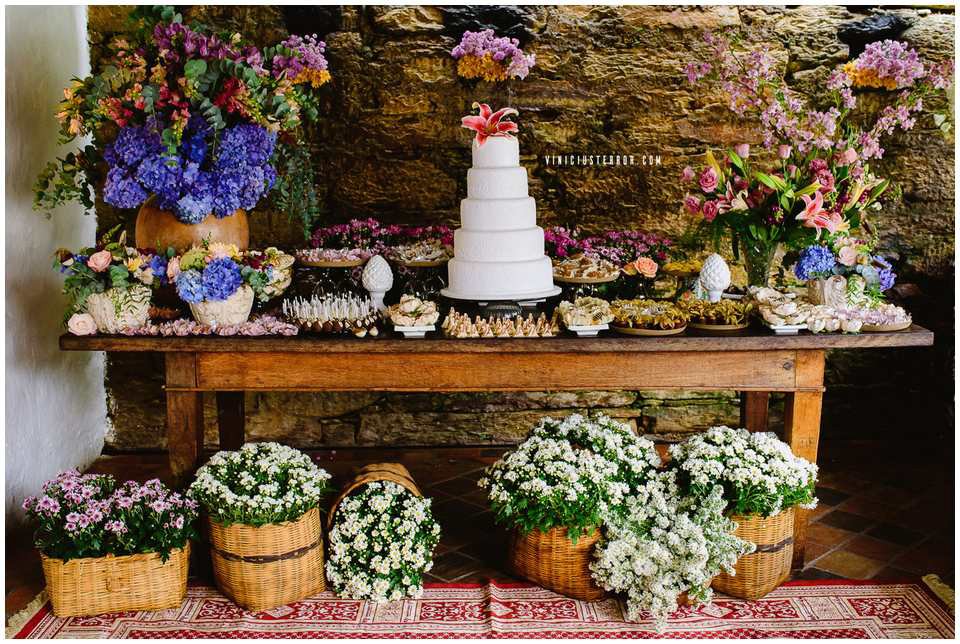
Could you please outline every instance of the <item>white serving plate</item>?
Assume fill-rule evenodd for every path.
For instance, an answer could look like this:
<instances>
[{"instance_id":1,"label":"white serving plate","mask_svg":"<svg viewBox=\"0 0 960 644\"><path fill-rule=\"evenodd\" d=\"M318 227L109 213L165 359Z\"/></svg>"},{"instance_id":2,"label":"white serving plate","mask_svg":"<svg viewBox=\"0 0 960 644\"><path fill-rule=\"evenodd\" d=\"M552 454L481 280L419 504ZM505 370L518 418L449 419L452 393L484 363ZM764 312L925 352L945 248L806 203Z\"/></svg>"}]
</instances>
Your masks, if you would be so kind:
<instances>
[{"instance_id":1,"label":"white serving plate","mask_svg":"<svg viewBox=\"0 0 960 644\"><path fill-rule=\"evenodd\" d=\"M596 337L600 331L609 330L609 324L590 325L579 325L567 326L566 329L574 333L579 337Z\"/></svg>"},{"instance_id":2,"label":"white serving plate","mask_svg":"<svg viewBox=\"0 0 960 644\"><path fill-rule=\"evenodd\" d=\"M394 329L402 334L406 338L410 338L417 339L424 338L427 332L431 332L436 330L436 324L431 325L409 326L394 326Z\"/></svg>"},{"instance_id":3,"label":"white serving plate","mask_svg":"<svg viewBox=\"0 0 960 644\"><path fill-rule=\"evenodd\" d=\"M806 324L782 325L772 325L764 323L768 328L778 335L797 335L800 331L808 328Z\"/></svg>"}]
</instances>

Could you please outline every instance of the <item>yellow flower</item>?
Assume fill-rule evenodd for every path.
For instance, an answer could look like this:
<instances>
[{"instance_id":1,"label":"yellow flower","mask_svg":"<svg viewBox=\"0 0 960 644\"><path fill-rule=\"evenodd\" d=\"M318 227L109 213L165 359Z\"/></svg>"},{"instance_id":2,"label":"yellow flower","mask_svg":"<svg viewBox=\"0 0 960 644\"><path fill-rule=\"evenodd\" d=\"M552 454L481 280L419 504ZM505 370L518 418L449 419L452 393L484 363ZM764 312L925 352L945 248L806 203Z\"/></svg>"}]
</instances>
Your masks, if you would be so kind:
<instances>
[{"instance_id":1,"label":"yellow flower","mask_svg":"<svg viewBox=\"0 0 960 644\"><path fill-rule=\"evenodd\" d=\"M881 88L889 90L893 90L897 89L897 84L895 78L881 78L877 75L875 70L869 69L858 69L853 61L843 65L843 71L851 80L854 87L868 87Z\"/></svg>"},{"instance_id":2,"label":"yellow flower","mask_svg":"<svg viewBox=\"0 0 960 644\"><path fill-rule=\"evenodd\" d=\"M331 74L326 70L317 70L305 68L293 79L293 84L304 84L308 83L315 89L320 87L331 80Z\"/></svg>"},{"instance_id":3,"label":"yellow flower","mask_svg":"<svg viewBox=\"0 0 960 644\"><path fill-rule=\"evenodd\" d=\"M221 242L214 242L209 245L208 251L208 255L211 259L218 258L238 258L240 252L238 248L235 244L229 244Z\"/></svg>"},{"instance_id":4,"label":"yellow flower","mask_svg":"<svg viewBox=\"0 0 960 644\"><path fill-rule=\"evenodd\" d=\"M483 57L479 57L471 55L463 56L459 61L457 67L458 73L461 77L468 78L482 78L485 80L493 82L506 80L507 76L506 68L500 63L493 60L491 54L487 53Z\"/></svg>"},{"instance_id":5,"label":"yellow flower","mask_svg":"<svg viewBox=\"0 0 960 644\"><path fill-rule=\"evenodd\" d=\"M131 258L126 261L126 266L129 271L133 272L137 270L143 264L143 260L138 254L138 256Z\"/></svg>"}]
</instances>

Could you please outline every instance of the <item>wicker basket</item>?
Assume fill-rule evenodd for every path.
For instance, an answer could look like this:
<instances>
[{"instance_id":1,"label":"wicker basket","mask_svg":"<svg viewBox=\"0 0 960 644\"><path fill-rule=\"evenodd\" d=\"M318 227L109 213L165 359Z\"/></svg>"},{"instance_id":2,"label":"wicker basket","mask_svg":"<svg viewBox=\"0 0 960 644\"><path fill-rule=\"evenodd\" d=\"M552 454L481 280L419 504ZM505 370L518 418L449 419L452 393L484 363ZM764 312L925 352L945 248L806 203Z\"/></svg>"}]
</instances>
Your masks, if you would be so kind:
<instances>
[{"instance_id":1,"label":"wicker basket","mask_svg":"<svg viewBox=\"0 0 960 644\"><path fill-rule=\"evenodd\" d=\"M156 610L180 607L185 597L189 563L190 546L188 542L184 548L173 550L165 563L157 553L73 559L65 561L40 555L47 589L54 613L57 617L78 616L89 616L107 613L137 610Z\"/></svg>"},{"instance_id":2,"label":"wicker basket","mask_svg":"<svg viewBox=\"0 0 960 644\"><path fill-rule=\"evenodd\" d=\"M323 548L320 515L317 508L313 508L294 521L256 527L243 524L221 525L207 517L211 547L211 556L216 584L221 592L243 608L254 611L272 608L300 600L325 590Z\"/></svg>"},{"instance_id":3,"label":"wicker basket","mask_svg":"<svg viewBox=\"0 0 960 644\"><path fill-rule=\"evenodd\" d=\"M360 468L353 478L346 484L332 505L328 515L328 530L332 528L336 512L341 502L353 491L365 484L377 481L391 481L402 486L418 497L423 496L406 467L398 463L375 463Z\"/></svg>"},{"instance_id":4,"label":"wicker basket","mask_svg":"<svg viewBox=\"0 0 960 644\"><path fill-rule=\"evenodd\" d=\"M736 575L732 576L721 572L714 580L712 586L715 590L735 597L752 600L761 598L776 588L788 578L791 570L793 551L794 520L795 512L794 508L790 508L772 517L763 517L755 515L734 515L729 517L739 525L734 534L741 538L753 542L757 548L755 552L741 557L736 565Z\"/></svg>"},{"instance_id":5,"label":"wicker basket","mask_svg":"<svg viewBox=\"0 0 960 644\"><path fill-rule=\"evenodd\" d=\"M511 534L508 547L508 560L511 570L518 575L555 592L580 600L594 600L605 596L605 591L594 583L589 567L595 543L600 539L600 530L594 529L590 534L581 534L575 545L570 539L565 528L558 527L545 532L535 529L524 535L517 529Z\"/></svg>"}]
</instances>

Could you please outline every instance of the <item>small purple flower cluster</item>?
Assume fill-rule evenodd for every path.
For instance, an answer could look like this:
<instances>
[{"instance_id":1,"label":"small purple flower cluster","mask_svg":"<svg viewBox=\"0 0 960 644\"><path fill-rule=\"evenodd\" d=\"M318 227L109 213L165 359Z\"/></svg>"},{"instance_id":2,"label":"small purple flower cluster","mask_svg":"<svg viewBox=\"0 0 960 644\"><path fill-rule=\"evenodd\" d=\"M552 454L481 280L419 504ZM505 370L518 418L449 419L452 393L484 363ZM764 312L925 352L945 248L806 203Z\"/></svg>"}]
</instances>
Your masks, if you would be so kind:
<instances>
[{"instance_id":1,"label":"small purple flower cluster","mask_svg":"<svg viewBox=\"0 0 960 644\"><path fill-rule=\"evenodd\" d=\"M22 507L37 524L36 545L46 556L64 559L130 554L140 552L156 552L166 555L171 549L183 547L194 534L193 523L197 516L197 506L194 501L171 491L156 479L140 484L131 480L118 487L113 477L107 475L81 474L74 469L62 473L42 486L42 495L24 500Z\"/></svg>"},{"instance_id":2,"label":"small purple flower cluster","mask_svg":"<svg viewBox=\"0 0 960 644\"><path fill-rule=\"evenodd\" d=\"M216 159L207 159L208 141L212 131L201 117L195 116L190 119L177 155L167 154L156 128L149 126L122 128L116 140L105 149L104 155L109 167L104 193L105 202L120 208L134 208L143 203L151 194L156 194L159 208L172 211L180 221L190 224L198 224L211 213L221 218L232 215L237 209L252 209L276 182L276 170L270 162L277 136L256 124L240 124L224 130L217 147Z\"/></svg>"},{"instance_id":3,"label":"small purple flower cluster","mask_svg":"<svg viewBox=\"0 0 960 644\"><path fill-rule=\"evenodd\" d=\"M281 46L292 51L292 55L286 56L278 54L273 57L272 64L272 74L278 78L284 75L291 80L299 78L307 70L315 72L326 71L328 67L328 63L324 55L326 43L318 39L316 34L303 36L292 35L282 42Z\"/></svg>"},{"instance_id":4,"label":"small purple flower cluster","mask_svg":"<svg viewBox=\"0 0 960 644\"><path fill-rule=\"evenodd\" d=\"M215 34L209 35L197 32L180 22L157 23L154 29L153 37L159 52L160 59L167 63L174 63L193 58L201 58L206 60L225 59L237 59L238 53L229 44L223 41Z\"/></svg>"},{"instance_id":5,"label":"small purple flower cluster","mask_svg":"<svg viewBox=\"0 0 960 644\"><path fill-rule=\"evenodd\" d=\"M524 79L535 64L535 55L524 54L516 38L498 37L491 28L477 32L465 31L460 42L451 52L451 56L458 60L466 56L473 56L481 60L487 54L495 62L503 64L508 59L506 66L506 76Z\"/></svg>"},{"instance_id":6,"label":"small purple flower cluster","mask_svg":"<svg viewBox=\"0 0 960 644\"><path fill-rule=\"evenodd\" d=\"M234 294L243 284L243 280L241 268L233 259L226 257L219 257L210 260L202 270L192 269L182 271L177 277L175 282L178 295L185 302L194 304L206 301L224 301Z\"/></svg>"},{"instance_id":7,"label":"small purple flower cluster","mask_svg":"<svg viewBox=\"0 0 960 644\"><path fill-rule=\"evenodd\" d=\"M579 251L579 242L574 231L568 229L560 226L554 226L544 230L544 237L546 254L551 257L562 259L574 254Z\"/></svg>"},{"instance_id":8,"label":"small purple flower cluster","mask_svg":"<svg viewBox=\"0 0 960 644\"><path fill-rule=\"evenodd\" d=\"M916 50L910 48L902 42L889 40L867 44L864 51L856 60L853 65L856 72L870 75L882 82L888 82L891 89L902 89L912 87L917 81L925 76L924 66Z\"/></svg>"}]
</instances>

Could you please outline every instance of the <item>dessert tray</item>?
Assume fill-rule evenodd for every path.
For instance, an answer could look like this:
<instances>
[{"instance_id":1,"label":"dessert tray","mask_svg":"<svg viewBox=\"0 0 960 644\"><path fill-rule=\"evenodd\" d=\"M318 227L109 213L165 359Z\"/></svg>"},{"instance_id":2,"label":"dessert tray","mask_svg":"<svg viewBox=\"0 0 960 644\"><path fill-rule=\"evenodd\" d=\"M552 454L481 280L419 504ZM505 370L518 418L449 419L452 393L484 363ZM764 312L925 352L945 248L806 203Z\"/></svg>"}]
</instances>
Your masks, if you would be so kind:
<instances>
[{"instance_id":1,"label":"dessert tray","mask_svg":"<svg viewBox=\"0 0 960 644\"><path fill-rule=\"evenodd\" d=\"M363 265L371 257L369 251L358 249L331 249L320 248L316 249L304 249L296 251L296 259L301 265L316 268L351 268Z\"/></svg>"},{"instance_id":2,"label":"dessert tray","mask_svg":"<svg viewBox=\"0 0 960 644\"><path fill-rule=\"evenodd\" d=\"M678 335L684 332L687 327L686 325L672 329L664 329L620 326L615 324L610 327L617 332L628 335L641 336L667 336Z\"/></svg>"},{"instance_id":3,"label":"dessert tray","mask_svg":"<svg viewBox=\"0 0 960 644\"><path fill-rule=\"evenodd\" d=\"M639 336L663 336L676 335L686 331L689 314L681 307L673 303L652 301L639 299L631 300L615 300L610 307L614 318L611 328L620 333Z\"/></svg>"},{"instance_id":4,"label":"dessert tray","mask_svg":"<svg viewBox=\"0 0 960 644\"><path fill-rule=\"evenodd\" d=\"M614 264L606 260L579 254L562 260L553 260L553 276L555 281L572 284L600 284L614 281L620 276L620 269Z\"/></svg>"},{"instance_id":5,"label":"dessert tray","mask_svg":"<svg viewBox=\"0 0 960 644\"><path fill-rule=\"evenodd\" d=\"M556 312L550 320L542 313L536 318L532 313L524 317L506 318L502 317L484 318L477 316L471 320L469 315L463 314L452 308L443 323L442 328L445 336L452 338L530 338L553 337L560 333Z\"/></svg>"},{"instance_id":6,"label":"dessert tray","mask_svg":"<svg viewBox=\"0 0 960 644\"><path fill-rule=\"evenodd\" d=\"M451 257L451 249L443 244L438 240L422 240L411 244L394 247L390 253L390 258L403 266L413 268L429 268L442 266L448 262Z\"/></svg>"},{"instance_id":7,"label":"dessert tray","mask_svg":"<svg viewBox=\"0 0 960 644\"><path fill-rule=\"evenodd\" d=\"M579 337L598 337L599 332L608 330L611 326L605 322L604 324L588 325L569 325L565 328Z\"/></svg>"},{"instance_id":8,"label":"dessert tray","mask_svg":"<svg viewBox=\"0 0 960 644\"><path fill-rule=\"evenodd\" d=\"M360 338L368 336L374 337L378 336L382 317L369 298L361 298L354 295L343 295L328 297L298 298L283 300L282 311L284 317L303 331L326 334L342 335L351 334Z\"/></svg>"},{"instance_id":9,"label":"dessert tray","mask_svg":"<svg viewBox=\"0 0 960 644\"><path fill-rule=\"evenodd\" d=\"M431 325L409 326L402 326L394 325L394 330L402 334L404 338L420 339L425 337L426 333L436 331L436 324L429 324Z\"/></svg>"},{"instance_id":10,"label":"dessert tray","mask_svg":"<svg viewBox=\"0 0 960 644\"><path fill-rule=\"evenodd\" d=\"M402 295L399 303L388 307L386 313L394 325L394 329L408 338L423 338L427 332L436 331L436 323L439 318L439 311L436 303L422 300L412 295Z\"/></svg>"},{"instance_id":11,"label":"dessert tray","mask_svg":"<svg viewBox=\"0 0 960 644\"><path fill-rule=\"evenodd\" d=\"M896 332L908 329L912 324L912 319L904 322L887 324L865 324L861 327L861 331L871 333Z\"/></svg>"},{"instance_id":12,"label":"dessert tray","mask_svg":"<svg viewBox=\"0 0 960 644\"><path fill-rule=\"evenodd\" d=\"M560 318L567 329L580 337L595 337L600 331L609 329L609 324L614 318L609 303L604 300L593 297L581 297L572 302L568 301L561 302L557 309Z\"/></svg>"},{"instance_id":13,"label":"dessert tray","mask_svg":"<svg viewBox=\"0 0 960 644\"><path fill-rule=\"evenodd\" d=\"M619 276L615 275L610 277L602 278L589 278L567 277L554 273L554 281L559 283L570 284L583 284L583 285L611 283L617 280Z\"/></svg>"},{"instance_id":14,"label":"dessert tray","mask_svg":"<svg viewBox=\"0 0 960 644\"><path fill-rule=\"evenodd\" d=\"M749 322L745 322L737 324L716 324L689 322L687 326L692 329L714 332L723 333L739 331L749 328L750 324Z\"/></svg>"}]
</instances>

